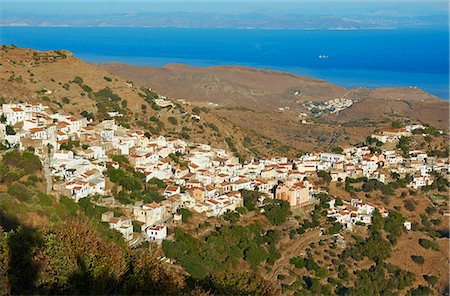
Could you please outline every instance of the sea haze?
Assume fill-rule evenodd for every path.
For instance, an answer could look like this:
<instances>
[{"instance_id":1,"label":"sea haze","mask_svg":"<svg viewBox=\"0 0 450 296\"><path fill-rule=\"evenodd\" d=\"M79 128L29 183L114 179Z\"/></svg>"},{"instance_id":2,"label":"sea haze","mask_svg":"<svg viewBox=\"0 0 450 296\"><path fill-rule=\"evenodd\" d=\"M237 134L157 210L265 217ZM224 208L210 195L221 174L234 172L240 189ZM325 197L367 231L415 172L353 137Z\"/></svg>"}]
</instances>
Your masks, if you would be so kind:
<instances>
[{"instance_id":1,"label":"sea haze","mask_svg":"<svg viewBox=\"0 0 450 296\"><path fill-rule=\"evenodd\" d=\"M324 31L310 30L273 30L153 28L61 27L0 27L1 43L42 50L59 49L66 49L83 59L94 62L117 61L138 65L161 66L170 63L183 63L195 66L230 65L241 65L279 70L323 79L345 87L403 87L416 86L441 98L449 99L449 43L448 30L440 29L388 30L332 30ZM322 55L328 58L318 58Z\"/></svg>"}]
</instances>

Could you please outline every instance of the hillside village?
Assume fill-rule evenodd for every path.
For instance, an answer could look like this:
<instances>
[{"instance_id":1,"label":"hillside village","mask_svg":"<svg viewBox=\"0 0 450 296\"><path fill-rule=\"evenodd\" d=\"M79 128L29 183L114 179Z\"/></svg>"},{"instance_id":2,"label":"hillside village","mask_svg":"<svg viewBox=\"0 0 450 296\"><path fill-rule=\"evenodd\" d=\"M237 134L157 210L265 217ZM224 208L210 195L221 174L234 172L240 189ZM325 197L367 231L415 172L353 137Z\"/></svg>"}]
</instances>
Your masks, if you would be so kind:
<instances>
[{"instance_id":1,"label":"hillside village","mask_svg":"<svg viewBox=\"0 0 450 296\"><path fill-rule=\"evenodd\" d=\"M331 114L338 113L350 107L355 103L353 100L345 98L337 98L328 101L322 102L312 102L310 101L302 102L302 106L314 116L318 116L324 114Z\"/></svg>"},{"instance_id":2,"label":"hillside village","mask_svg":"<svg viewBox=\"0 0 450 296\"><path fill-rule=\"evenodd\" d=\"M121 233L127 242L134 243L141 240L161 241L168 236L167 222L182 220L182 209L203 214L207 217L217 217L243 206L242 190L258 190L266 197L287 201L292 209L305 207L316 203L316 194L324 192L324 188L314 186L312 179L316 174L333 182L344 182L349 186L348 180L364 180L384 184L395 178L405 180L412 190L433 185L438 175L450 173L448 159L429 155L420 150L383 149L366 146L339 148L332 152L305 154L296 159L279 158L257 159L241 163L238 158L223 150L206 145L125 128L116 124L114 117L100 122L49 112L47 106L40 104L19 103L15 104L3 104L0 109L0 139L4 146L21 150L31 150L40 157L46 176L48 193L67 196L78 202L83 198L104 197L103 201L130 208L128 216L115 217L112 211L103 213L102 220ZM163 190L162 197L148 202L142 201L129 205L123 205L112 197L117 189L115 176L124 165L129 166L148 183L157 184ZM375 208L384 216L388 215L387 210L382 206L355 199L348 200L339 198L340 202L331 201L327 215L351 230L355 224L370 224ZM374 133L368 140L384 143L400 143L415 131L425 129L424 125L415 125ZM139 226L140 234L133 226L133 222ZM410 224L407 220L405 227L410 230Z\"/></svg>"}]
</instances>

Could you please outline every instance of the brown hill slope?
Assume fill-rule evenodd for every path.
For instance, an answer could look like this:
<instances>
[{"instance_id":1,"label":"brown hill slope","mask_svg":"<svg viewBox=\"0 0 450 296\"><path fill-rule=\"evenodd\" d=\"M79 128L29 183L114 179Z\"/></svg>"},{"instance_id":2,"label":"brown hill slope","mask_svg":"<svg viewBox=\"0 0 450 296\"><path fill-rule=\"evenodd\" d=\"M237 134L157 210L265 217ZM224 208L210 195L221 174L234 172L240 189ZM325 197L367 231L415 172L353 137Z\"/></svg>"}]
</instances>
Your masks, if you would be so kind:
<instances>
[{"instance_id":1,"label":"brown hill slope","mask_svg":"<svg viewBox=\"0 0 450 296\"><path fill-rule=\"evenodd\" d=\"M363 141L368 134L379 128L389 126L392 119L408 122L423 122L447 129L449 108L448 103L419 89L407 88L354 89L348 90L324 81L276 71L229 66L199 68L182 65L168 65L164 67L147 67L135 66L119 63L100 63L99 66L120 76L140 83L151 88L178 98L184 98L195 104L203 106L215 106L209 103L219 104L213 108L211 112L239 126L277 140L283 144L304 150L321 149L328 149L336 145L354 144ZM353 106L335 114L323 114L317 118L313 117L307 118L308 125L302 124L299 114L303 112L313 115L302 104L307 101L319 102L342 97L354 100ZM289 107L288 111L279 112L279 107Z\"/></svg>"},{"instance_id":2,"label":"brown hill slope","mask_svg":"<svg viewBox=\"0 0 450 296\"><path fill-rule=\"evenodd\" d=\"M294 107L297 100L312 99L329 99L344 95L348 90L318 79L314 79L277 71L235 66L221 66L204 68L192 67L185 65L172 64L164 67L151 67L133 66L121 63L106 63L99 66L116 74L130 79L144 85L178 98L184 98L192 102L199 103L212 102L220 105L249 108L255 110L272 111L279 107L286 106ZM300 96L293 95L298 91Z\"/></svg>"},{"instance_id":3,"label":"brown hill slope","mask_svg":"<svg viewBox=\"0 0 450 296\"><path fill-rule=\"evenodd\" d=\"M99 66L111 72L177 98L184 98L194 103L200 104L210 102L229 107L242 107L252 109L256 111L274 111L278 108L287 106L296 111L304 111L299 103L306 100L317 101L324 101L340 97L357 98L358 102L331 119L343 122L366 118L405 117L412 120L427 122L446 129L448 121L448 103L430 94L418 89L408 88L391 88L363 89L363 96L361 89L348 90L325 81L277 71L235 66L222 66L201 68L184 65L167 65L163 67L153 67L133 66L121 63L100 63Z\"/></svg>"},{"instance_id":4,"label":"brown hill slope","mask_svg":"<svg viewBox=\"0 0 450 296\"><path fill-rule=\"evenodd\" d=\"M447 102L437 98L419 89L409 88L378 88L368 90L366 97L334 117L338 121L342 122L367 118L373 119L390 118L408 118L413 121L419 121L432 124L444 128L448 127L449 106Z\"/></svg>"},{"instance_id":5,"label":"brown hill slope","mask_svg":"<svg viewBox=\"0 0 450 296\"><path fill-rule=\"evenodd\" d=\"M54 111L63 112L77 116L83 111L91 112L99 119L104 118L107 112L118 110L126 115L121 121L124 125L169 136L183 137L196 142L211 144L217 147L228 149L236 148L238 154L247 157L257 154L270 155L277 152L277 145L267 148L265 147L267 140L252 131L237 127L225 119L204 110L200 115L201 121L192 119L189 115L182 115L182 109L190 114L194 113L191 107L177 103L175 108L159 110L146 101L148 93L145 89L107 71L73 57L71 53L66 51L54 51L44 52L27 49L4 46L0 48L0 98L4 98L5 102L22 102L42 103L50 106ZM101 93L107 90L118 97L118 101L103 98Z\"/></svg>"}]
</instances>

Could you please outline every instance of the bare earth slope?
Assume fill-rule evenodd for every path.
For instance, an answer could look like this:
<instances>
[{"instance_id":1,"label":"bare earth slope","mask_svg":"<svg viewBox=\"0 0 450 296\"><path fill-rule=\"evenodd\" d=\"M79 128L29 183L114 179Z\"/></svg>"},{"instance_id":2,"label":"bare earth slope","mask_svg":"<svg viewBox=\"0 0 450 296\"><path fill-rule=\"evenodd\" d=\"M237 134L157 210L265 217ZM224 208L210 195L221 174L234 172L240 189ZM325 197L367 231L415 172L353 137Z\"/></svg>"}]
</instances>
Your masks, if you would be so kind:
<instances>
[{"instance_id":1,"label":"bare earth slope","mask_svg":"<svg viewBox=\"0 0 450 296\"><path fill-rule=\"evenodd\" d=\"M422 122L431 124L444 129L448 129L449 103L419 89L409 88L346 89L321 80L275 71L236 66L224 66L200 68L183 65L168 65L164 67L151 67L135 66L114 62L96 64L101 67L125 79L129 79L175 98L183 98L195 105L213 107L212 112L236 125L274 139L287 146L302 150L327 149L337 145L355 144L364 140L367 135L377 129L390 126L390 121L397 120L408 122ZM302 124L300 113L308 112L303 105L306 101L321 102L344 97L353 100L353 106L334 114L325 114L314 118L310 112L306 119L309 124ZM278 108L285 108L281 113Z\"/></svg>"},{"instance_id":2,"label":"bare earth slope","mask_svg":"<svg viewBox=\"0 0 450 296\"><path fill-rule=\"evenodd\" d=\"M119 63L106 63L99 66L121 76L126 77L141 84L163 92L173 97L184 98L192 102L211 102L227 106L236 106L259 110L270 111L283 106L295 106L298 99L329 99L344 95L347 91L343 88L318 79L314 79L277 71L235 66L221 66L204 68L192 67L185 65L172 64L164 67L149 67L135 66ZM298 91L300 96L293 95Z\"/></svg>"},{"instance_id":3,"label":"bare earth slope","mask_svg":"<svg viewBox=\"0 0 450 296\"><path fill-rule=\"evenodd\" d=\"M341 112L336 116L339 121L346 121L364 118L378 119L385 117L400 117L409 118L414 121L420 121L438 126L442 128L448 128L449 103L421 90L412 88L380 88L369 90L366 98L355 104L349 108Z\"/></svg>"},{"instance_id":4,"label":"bare earth slope","mask_svg":"<svg viewBox=\"0 0 450 296\"><path fill-rule=\"evenodd\" d=\"M190 106L176 103L175 108L168 109L154 110L151 104L145 102L145 89L137 84L126 82L133 79L124 79L92 64L87 63L73 56L69 51L51 51L45 52L8 46L2 46L0 50L0 98L7 102L19 102L42 103L51 107L54 111L63 112L80 117L83 110L94 114L98 118L99 113L105 113L119 107L125 114L123 122L137 129L159 133L165 135L186 138L192 141L209 144L229 150L231 142L240 156L249 157L256 155L272 155L277 152L276 144L269 148L264 147L267 141L253 131L240 128L224 118L219 117L211 112L201 112L199 120L192 119L189 115L182 114L183 110L190 114L194 114ZM99 101L96 93L107 88L122 99L116 104ZM254 146L259 148L251 149L243 146L244 138L248 147Z\"/></svg>"},{"instance_id":5,"label":"bare earth slope","mask_svg":"<svg viewBox=\"0 0 450 296\"><path fill-rule=\"evenodd\" d=\"M243 107L259 111L274 111L281 107L300 108L298 103L306 100L323 101L340 97L352 97L361 90L348 90L325 81L277 71L236 66L198 67L171 64L164 67L154 67L134 66L115 62L97 64L102 68L116 74L177 98L184 98L194 103L201 103L210 102L229 107ZM339 113L334 119L342 122L367 118L380 118L392 116L402 116L416 120L430 123L442 127L446 127L448 120L448 103L430 94L418 89L408 88L379 88L366 90L365 94L350 108Z\"/></svg>"}]
</instances>

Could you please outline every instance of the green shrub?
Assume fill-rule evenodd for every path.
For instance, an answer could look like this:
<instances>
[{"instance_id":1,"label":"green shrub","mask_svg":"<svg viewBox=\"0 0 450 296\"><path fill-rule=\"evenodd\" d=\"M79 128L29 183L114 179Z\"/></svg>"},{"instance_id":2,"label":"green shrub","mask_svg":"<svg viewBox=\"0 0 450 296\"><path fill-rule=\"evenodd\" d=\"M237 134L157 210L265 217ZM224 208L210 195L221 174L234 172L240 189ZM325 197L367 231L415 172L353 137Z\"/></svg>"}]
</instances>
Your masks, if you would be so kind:
<instances>
[{"instance_id":1,"label":"green shrub","mask_svg":"<svg viewBox=\"0 0 450 296\"><path fill-rule=\"evenodd\" d=\"M338 146L337 147L333 147L331 150L332 152L338 154L342 154L343 152L343 148Z\"/></svg>"},{"instance_id":2,"label":"green shrub","mask_svg":"<svg viewBox=\"0 0 450 296\"><path fill-rule=\"evenodd\" d=\"M412 212L415 211L416 207L413 201L411 200L407 200L404 205L407 210Z\"/></svg>"},{"instance_id":3,"label":"green shrub","mask_svg":"<svg viewBox=\"0 0 450 296\"><path fill-rule=\"evenodd\" d=\"M33 194L24 184L17 182L13 182L8 188L7 192L12 196L16 197L18 200L23 201L30 201L33 195Z\"/></svg>"},{"instance_id":4,"label":"green shrub","mask_svg":"<svg viewBox=\"0 0 450 296\"><path fill-rule=\"evenodd\" d=\"M192 215L192 212L185 208L182 208L178 210L178 214L179 212L182 216L182 221L186 223Z\"/></svg>"},{"instance_id":5,"label":"green shrub","mask_svg":"<svg viewBox=\"0 0 450 296\"><path fill-rule=\"evenodd\" d=\"M420 285L417 288L409 290L407 294L409 296L421 296L434 295L433 290L432 290L428 287Z\"/></svg>"},{"instance_id":6,"label":"green shrub","mask_svg":"<svg viewBox=\"0 0 450 296\"><path fill-rule=\"evenodd\" d=\"M149 184L155 185L159 188L161 189L165 189L167 185L161 180L157 178L153 178L148 181Z\"/></svg>"},{"instance_id":7,"label":"green shrub","mask_svg":"<svg viewBox=\"0 0 450 296\"><path fill-rule=\"evenodd\" d=\"M192 112L197 115L201 115L199 114L203 111L198 107L194 107L193 109L192 107Z\"/></svg>"},{"instance_id":8,"label":"green shrub","mask_svg":"<svg viewBox=\"0 0 450 296\"><path fill-rule=\"evenodd\" d=\"M273 226L274 225L279 225L283 224L290 213L290 207L288 203L286 201L282 200L269 200L269 201L264 207L264 213L267 217Z\"/></svg>"},{"instance_id":9,"label":"green shrub","mask_svg":"<svg viewBox=\"0 0 450 296\"><path fill-rule=\"evenodd\" d=\"M94 114L86 111L83 111L79 114L81 115L89 120L95 120L95 118Z\"/></svg>"},{"instance_id":10,"label":"green shrub","mask_svg":"<svg viewBox=\"0 0 450 296\"><path fill-rule=\"evenodd\" d=\"M114 161L122 164L129 164L129 160L128 157L127 157L123 155L114 155L110 158Z\"/></svg>"},{"instance_id":11,"label":"green shrub","mask_svg":"<svg viewBox=\"0 0 450 296\"><path fill-rule=\"evenodd\" d=\"M40 192L38 195L39 199L39 204L43 207L48 207L52 205L55 199L54 196L45 194L45 193Z\"/></svg>"},{"instance_id":12,"label":"green shrub","mask_svg":"<svg viewBox=\"0 0 450 296\"><path fill-rule=\"evenodd\" d=\"M339 233L342 228L342 225L340 223L336 222L328 229L328 234L333 235L337 233Z\"/></svg>"},{"instance_id":13,"label":"green shrub","mask_svg":"<svg viewBox=\"0 0 450 296\"><path fill-rule=\"evenodd\" d=\"M29 175L27 179L32 182L35 183L37 183L39 181L38 177L34 174L30 174L32 175Z\"/></svg>"},{"instance_id":14,"label":"green shrub","mask_svg":"<svg viewBox=\"0 0 450 296\"><path fill-rule=\"evenodd\" d=\"M168 121L173 125L177 125L178 124L178 120L174 117L168 117Z\"/></svg>"},{"instance_id":15,"label":"green shrub","mask_svg":"<svg viewBox=\"0 0 450 296\"><path fill-rule=\"evenodd\" d=\"M241 194L243 199L244 205L244 206L248 211L252 211L256 210L256 206L258 202L258 199L264 194L258 191L245 190L241 190Z\"/></svg>"},{"instance_id":16,"label":"green shrub","mask_svg":"<svg viewBox=\"0 0 450 296\"><path fill-rule=\"evenodd\" d=\"M439 251L439 245L435 242L427 239L421 238L420 240L419 238L419 243L423 248L427 249L431 249L435 251Z\"/></svg>"},{"instance_id":17,"label":"green shrub","mask_svg":"<svg viewBox=\"0 0 450 296\"><path fill-rule=\"evenodd\" d=\"M14 129L11 125L6 125L6 135L16 135L16 133Z\"/></svg>"},{"instance_id":18,"label":"green shrub","mask_svg":"<svg viewBox=\"0 0 450 296\"><path fill-rule=\"evenodd\" d=\"M430 275L432 276L424 275L423 277L430 285L434 287L438 282L439 278L436 276Z\"/></svg>"},{"instance_id":19,"label":"green shrub","mask_svg":"<svg viewBox=\"0 0 450 296\"><path fill-rule=\"evenodd\" d=\"M290 263L294 265L297 268L301 268L305 267L305 261L303 257L297 256L299 257L295 257L290 259Z\"/></svg>"},{"instance_id":20,"label":"green shrub","mask_svg":"<svg viewBox=\"0 0 450 296\"><path fill-rule=\"evenodd\" d=\"M4 163L10 166L19 168L24 170L26 174L34 173L38 171L42 168L42 164L37 156L30 152L25 152L21 153L15 150L5 154L3 158Z\"/></svg>"},{"instance_id":21,"label":"green shrub","mask_svg":"<svg viewBox=\"0 0 450 296\"><path fill-rule=\"evenodd\" d=\"M411 257L412 261L414 261L416 263L421 265L424 264L425 260L423 256L419 256L413 255Z\"/></svg>"},{"instance_id":22,"label":"green shrub","mask_svg":"<svg viewBox=\"0 0 450 296\"><path fill-rule=\"evenodd\" d=\"M9 183L20 180L21 177L25 175L24 170L20 169L13 169L15 170L10 170L7 172L6 173L3 178L4 182Z\"/></svg>"},{"instance_id":23,"label":"green shrub","mask_svg":"<svg viewBox=\"0 0 450 296\"><path fill-rule=\"evenodd\" d=\"M225 212L223 216L224 220L229 221L231 223L237 223L235 222L239 221L240 214L238 212L234 211L229 211Z\"/></svg>"},{"instance_id":24,"label":"green shrub","mask_svg":"<svg viewBox=\"0 0 450 296\"><path fill-rule=\"evenodd\" d=\"M331 177L329 173L325 171L318 171L317 174L318 177L322 179L326 182L330 182L331 181Z\"/></svg>"},{"instance_id":25,"label":"green shrub","mask_svg":"<svg viewBox=\"0 0 450 296\"><path fill-rule=\"evenodd\" d=\"M122 98L118 95L113 92L110 88L106 87L94 93L96 99L102 99L109 100L113 102L117 102L121 100Z\"/></svg>"}]
</instances>

